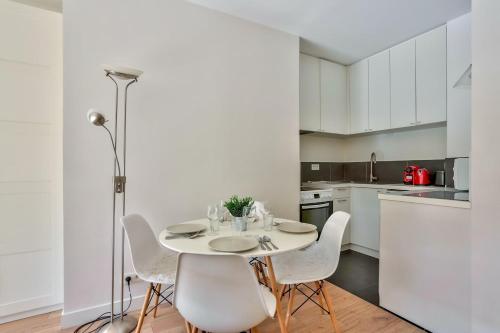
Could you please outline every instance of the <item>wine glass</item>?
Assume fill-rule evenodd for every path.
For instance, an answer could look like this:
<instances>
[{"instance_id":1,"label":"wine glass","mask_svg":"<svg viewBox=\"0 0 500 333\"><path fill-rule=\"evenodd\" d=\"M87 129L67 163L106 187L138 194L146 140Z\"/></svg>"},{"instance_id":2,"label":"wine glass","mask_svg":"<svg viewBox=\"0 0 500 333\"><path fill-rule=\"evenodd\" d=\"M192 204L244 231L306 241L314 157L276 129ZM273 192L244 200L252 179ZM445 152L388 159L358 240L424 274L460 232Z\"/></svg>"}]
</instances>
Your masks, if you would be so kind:
<instances>
[{"instance_id":1,"label":"wine glass","mask_svg":"<svg viewBox=\"0 0 500 333\"><path fill-rule=\"evenodd\" d=\"M219 230L219 222L218 209L217 205L209 205L207 211L207 216L209 220L210 231L209 235L216 235Z\"/></svg>"},{"instance_id":2,"label":"wine glass","mask_svg":"<svg viewBox=\"0 0 500 333\"><path fill-rule=\"evenodd\" d=\"M219 222L222 224L224 221L225 214L226 208L224 206L224 202L222 199L218 205L217 204L218 216Z\"/></svg>"},{"instance_id":3,"label":"wine glass","mask_svg":"<svg viewBox=\"0 0 500 333\"><path fill-rule=\"evenodd\" d=\"M263 214L266 215L272 214L271 213L271 206L269 202L267 201L265 201L262 203L263 207Z\"/></svg>"}]
</instances>

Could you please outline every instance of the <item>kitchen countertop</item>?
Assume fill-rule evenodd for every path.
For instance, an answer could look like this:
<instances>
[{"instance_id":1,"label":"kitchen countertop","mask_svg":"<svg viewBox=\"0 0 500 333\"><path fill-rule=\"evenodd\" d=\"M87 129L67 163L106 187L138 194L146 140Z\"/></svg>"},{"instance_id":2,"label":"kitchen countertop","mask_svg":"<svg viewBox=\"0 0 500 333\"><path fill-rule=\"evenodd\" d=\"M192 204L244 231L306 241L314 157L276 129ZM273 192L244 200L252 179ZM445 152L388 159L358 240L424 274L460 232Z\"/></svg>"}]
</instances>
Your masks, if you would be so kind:
<instances>
[{"instance_id":1,"label":"kitchen countertop","mask_svg":"<svg viewBox=\"0 0 500 333\"><path fill-rule=\"evenodd\" d=\"M367 188L397 190L389 193L382 193L378 194L379 199L386 200L425 204L462 208L470 208L471 204L469 200L468 192L455 190L454 188L447 188L439 186L425 186L398 184L369 183L359 182L346 182L342 181L334 182L321 181L317 182L310 182L302 183L302 185L311 188L323 189L348 187L361 188Z\"/></svg>"},{"instance_id":2,"label":"kitchen countertop","mask_svg":"<svg viewBox=\"0 0 500 333\"><path fill-rule=\"evenodd\" d=\"M454 189L442 190L421 191L396 193L379 194L378 196L380 200L385 200L406 202L413 203L434 205L461 208L471 208L471 204L469 200L469 193L466 191L458 191Z\"/></svg>"},{"instance_id":3,"label":"kitchen countertop","mask_svg":"<svg viewBox=\"0 0 500 333\"><path fill-rule=\"evenodd\" d=\"M347 187L368 188L385 189L389 189L405 191L420 191L439 190L443 190L445 187L431 186L425 186L411 185L388 183L374 183L358 182L336 181L332 182L326 181L317 181L315 182L306 182L301 184L302 187L306 187L320 189L338 188Z\"/></svg>"}]
</instances>

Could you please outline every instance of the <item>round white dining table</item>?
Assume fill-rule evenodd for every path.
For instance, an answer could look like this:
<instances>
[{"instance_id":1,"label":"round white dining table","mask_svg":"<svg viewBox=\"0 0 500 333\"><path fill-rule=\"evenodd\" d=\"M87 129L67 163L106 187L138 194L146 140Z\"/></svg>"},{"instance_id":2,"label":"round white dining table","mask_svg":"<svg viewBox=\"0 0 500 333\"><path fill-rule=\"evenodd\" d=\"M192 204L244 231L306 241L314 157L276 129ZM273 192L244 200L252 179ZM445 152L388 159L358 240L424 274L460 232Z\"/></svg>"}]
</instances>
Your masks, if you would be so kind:
<instances>
[{"instance_id":1,"label":"round white dining table","mask_svg":"<svg viewBox=\"0 0 500 333\"><path fill-rule=\"evenodd\" d=\"M203 224L207 226L207 230L202 236L191 239L183 237L175 238L165 230L160 233L159 238L160 243L167 248L173 251L181 253L225 255L234 253L214 251L209 246L209 242L215 238L229 236L240 236L247 237L266 236L270 237L278 249L275 249L268 243L272 250L265 250L261 249L260 245L253 249L248 251L235 253L247 257L263 257L267 267L267 272L272 291L276 298L276 315L278 318L281 333L287 332L281 309L281 289L278 287L272 264L272 256L300 249L307 247L316 241L318 234L314 232L298 234L288 233L280 231L274 226L271 231L265 231L261 220L252 223L248 223L247 230L242 232L233 231L230 222L225 222L221 224L220 229L216 235L209 235L209 222L207 218L189 221L183 223L188 223ZM275 223L286 222L300 222L278 218L274 218Z\"/></svg>"}]
</instances>

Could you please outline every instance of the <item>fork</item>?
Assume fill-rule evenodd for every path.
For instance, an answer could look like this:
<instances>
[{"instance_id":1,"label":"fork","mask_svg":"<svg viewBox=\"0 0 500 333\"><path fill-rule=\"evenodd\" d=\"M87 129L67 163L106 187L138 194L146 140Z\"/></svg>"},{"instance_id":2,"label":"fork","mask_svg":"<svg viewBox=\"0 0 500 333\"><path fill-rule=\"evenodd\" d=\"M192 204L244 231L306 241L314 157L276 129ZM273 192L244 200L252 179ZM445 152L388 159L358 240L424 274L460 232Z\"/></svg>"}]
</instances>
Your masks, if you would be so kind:
<instances>
[{"instance_id":1,"label":"fork","mask_svg":"<svg viewBox=\"0 0 500 333\"><path fill-rule=\"evenodd\" d=\"M263 235L263 241L265 242L269 242L275 250L276 250L280 249L274 244L269 236L265 235L264 237Z\"/></svg>"},{"instance_id":2,"label":"fork","mask_svg":"<svg viewBox=\"0 0 500 333\"><path fill-rule=\"evenodd\" d=\"M265 241L263 237L259 237L259 241L261 244L261 248L263 244L263 246L267 249L265 250L272 251L271 247L269 247L269 246Z\"/></svg>"}]
</instances>

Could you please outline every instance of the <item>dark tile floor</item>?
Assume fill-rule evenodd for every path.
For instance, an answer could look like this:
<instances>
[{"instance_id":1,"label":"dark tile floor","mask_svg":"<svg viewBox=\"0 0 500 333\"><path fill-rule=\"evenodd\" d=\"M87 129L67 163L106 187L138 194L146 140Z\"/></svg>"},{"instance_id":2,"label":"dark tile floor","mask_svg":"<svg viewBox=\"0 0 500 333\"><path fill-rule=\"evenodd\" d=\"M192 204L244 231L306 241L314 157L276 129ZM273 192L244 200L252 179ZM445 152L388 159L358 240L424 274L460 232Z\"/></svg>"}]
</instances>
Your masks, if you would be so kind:
<instances>
[{"instance_id":1,"label":"dark tile floor","mask_svg":"<svg viewBox=\"0 0 500 333\"><path fill-rule=\"evenodd\" d=\"M328 281L375 305L379 305L378 285L379 275L379 260L375 258L354 251L348 250L341 253L339 265L334 275L329 278Z\"/></svg>"}]
</instances>

